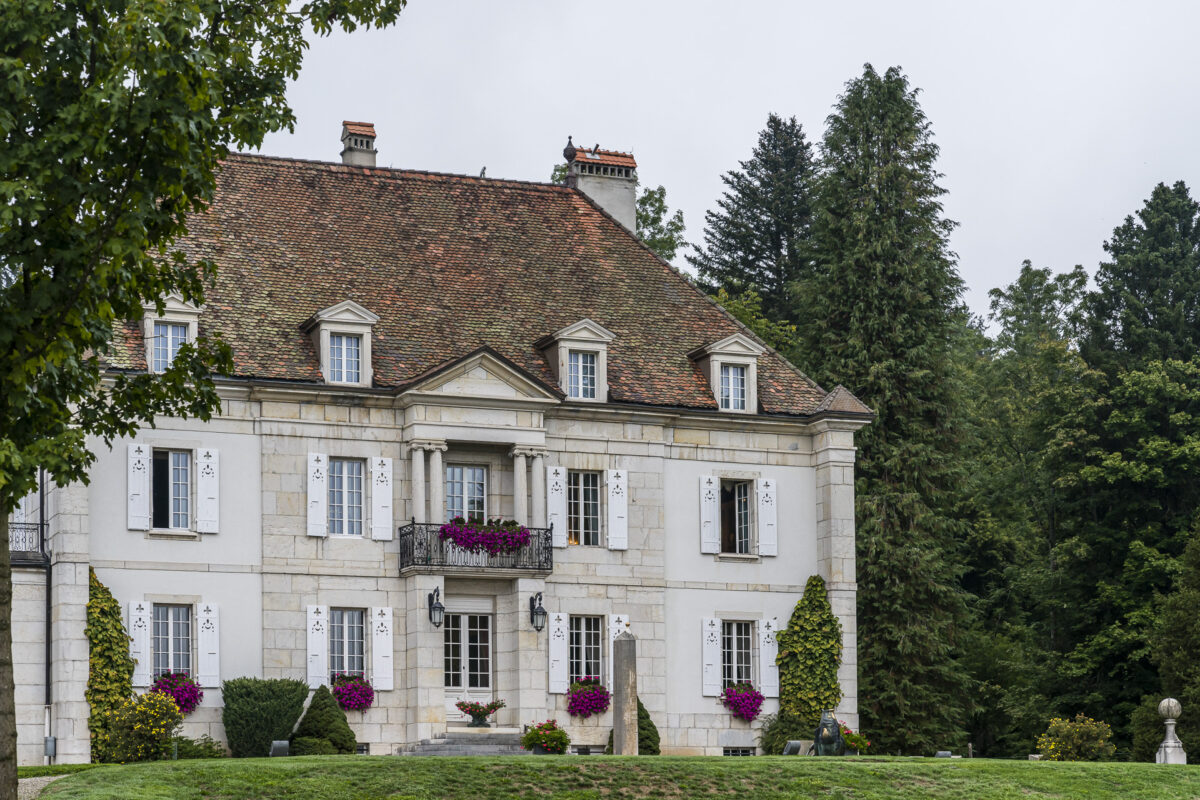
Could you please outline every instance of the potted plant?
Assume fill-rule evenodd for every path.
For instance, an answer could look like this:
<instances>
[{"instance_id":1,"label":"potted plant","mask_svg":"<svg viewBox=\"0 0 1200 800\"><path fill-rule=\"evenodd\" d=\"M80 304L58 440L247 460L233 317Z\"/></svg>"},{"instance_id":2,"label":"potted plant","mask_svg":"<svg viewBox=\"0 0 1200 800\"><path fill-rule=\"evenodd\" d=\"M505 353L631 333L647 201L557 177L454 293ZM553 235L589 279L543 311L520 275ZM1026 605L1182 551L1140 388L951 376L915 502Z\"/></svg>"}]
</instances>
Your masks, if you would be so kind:
<instances>
[{"instance_id":1,"label":"potted plant","mask_svg":"<svg viewBox=\"0 0 1200 800\"><path fill-rule=\"evenodd\" d=\"M580 680L572 683L569 689L567 710L570 715L583 718L603 713L609 709L611 702L611 696L607 688L602 685L598 677L586 676Z\"/></svg>"},{"instance_id":2,"label":"potted plant","mask_svg":"<svg viewBox=\"0 0 1200 800\"><path fill-rule=\"evenodd\" d=\"M743 719L749 722L757 718L765 698L750 683L746 682L724 688L721 698L723 704L735 717Z\"/></svg>"},{"instance_id":3,"label":"potted plant","mask_svg":"<svg viewBox=\"0 0 1200 800\"><path fill-rule=\"evenodd\" d=\"M506 706L503 700L494 700L486 704L469 701L457 701L456 706L461 713L471 716L472 720L468 727L490 727L486 718L499 709Z\"/></svg>"},{"instance_id":4,"label":"potted plant","mask_svg":"<svg viewBox=\"0 0 1200 800\"><path fill-rule=\"evenodd\" d=\"M863 734L853 732L844 722L838 721L841 728L842 737L845 743L848 752L852 752L855 754L864 754L872 744Z\"/></svg>"},{"instance_id":5,"label":"potted plant","mask_svg":"<svg viewBox=\"0 0 1200 800\"><path fill-rule=\"evenodd\" d=\"M199 704L204 694L197 683L186 673L164 673L155 680L150 690L151 692L164 694L172 698L184 716L190 714Z\"/></svg>"},{"instance_id":6,"label":"potted plant","mask_svg":"<svg viewBox=\"0 0 1200 800\"><path fill-rule=\"evenodd\" d=\"M461 517L457 517L439 527L439 540L448 541L466 552L475 553L485 552L492 556L513 553L530 542L531 532L525 526L514 520L491 519L484 523L476 521L469 521Z\"/></svg>"},{"instance_id":7,"label":"potted plant","mask_svg":"<svg viewBox=\"0 0 1200 800\"><path fill-rule=\"evenodd\" d=\"M353 710L364 711L372 706L375 696L373 688L368 680L363 676L355 674L335 674L333 681L332 692L342 710Z\"/></svg>"},{"instance_id":8,"label":"potted plant","mask_svg":"<svg viewBox=\"0 0 1200 800\"><path fill-rule=\"evenodd\" d=\"M570 738L566 731L559 727L556 720L552 719L532 727L527 727L522 739L523 748L531 751L535 754L562 754L566 753L570 743Z\"/></svg>"}]
</instances>

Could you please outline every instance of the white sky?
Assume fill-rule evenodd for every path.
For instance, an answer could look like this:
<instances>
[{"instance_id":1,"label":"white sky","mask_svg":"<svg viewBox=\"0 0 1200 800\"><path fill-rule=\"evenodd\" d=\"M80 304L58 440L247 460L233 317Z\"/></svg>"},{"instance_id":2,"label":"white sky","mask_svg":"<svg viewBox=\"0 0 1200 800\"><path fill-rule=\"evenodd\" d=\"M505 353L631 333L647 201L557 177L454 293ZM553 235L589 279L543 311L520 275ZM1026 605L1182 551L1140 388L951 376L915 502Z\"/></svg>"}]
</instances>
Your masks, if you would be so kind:
<instances>
[{"instance_id":1,"label":"white sky","mask_svg":"<svg viewBox=\"0 0 1200 800\"><path fill-rule=\"evenodd\" d=\"M720 176L748 156L769 112L798 117L811 140L818 141L838 92L869 61L880 71L899 64L917 88L939 145L947 215L961 223L952 239L973 311L986 313L988 289L1013 281L1023 258L1061 271L1081 262L1091 273L1103 256L1102 243L1127 214L1135 212L1157 182L1183 180L1200 197L1200 2L874 2L838 3L653 0L626 2L411 0L395 28L313 40L300 78L288 94L298 118L296 133L270 136L262 149L267 154L337 161L341 119L375 122L380 165L477 175L485 165L488 176L546 181L570 133L578 144L635 152L642 185L666 185L669 205L683 209L690 241L701 242L704 215L722 191Z\"/></svg>"}]
</instances>

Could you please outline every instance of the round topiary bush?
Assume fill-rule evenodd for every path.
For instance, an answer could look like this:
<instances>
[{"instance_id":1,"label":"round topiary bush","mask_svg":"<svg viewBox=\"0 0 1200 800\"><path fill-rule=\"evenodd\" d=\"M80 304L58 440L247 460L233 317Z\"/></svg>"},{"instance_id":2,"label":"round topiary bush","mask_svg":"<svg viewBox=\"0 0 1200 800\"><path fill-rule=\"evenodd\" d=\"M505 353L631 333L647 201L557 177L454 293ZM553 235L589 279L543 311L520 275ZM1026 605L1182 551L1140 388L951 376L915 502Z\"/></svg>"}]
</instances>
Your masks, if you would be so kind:
<instances>
[{"instance_id":1,"label":"round topiary bush","mask_svg":"<svg viewBox=\"0 0 1200 800\"><path fill-rule=\"evenodd\" d=\"M223 707L222 718L230 750L234 757L268 757L271 741L288 739L303 709L304 701L309 691L307 684L302 681L287 679L235 678L222 683Z\"/></svg>"},{"instance_id":2,"label":"round topiary bush","mask_svg":"<svg viewBox=\"0 0 1200 800\"><path fill-rule=\"evenodd\" d=\"M330 743L337 754L352 754L356 752L357 744L355 737L347 722L345 714L334 698L328 687L322 685L314 694L308 708L295 732L293 742L302 738L324 739Z\"/></svg>"}]
</instances>

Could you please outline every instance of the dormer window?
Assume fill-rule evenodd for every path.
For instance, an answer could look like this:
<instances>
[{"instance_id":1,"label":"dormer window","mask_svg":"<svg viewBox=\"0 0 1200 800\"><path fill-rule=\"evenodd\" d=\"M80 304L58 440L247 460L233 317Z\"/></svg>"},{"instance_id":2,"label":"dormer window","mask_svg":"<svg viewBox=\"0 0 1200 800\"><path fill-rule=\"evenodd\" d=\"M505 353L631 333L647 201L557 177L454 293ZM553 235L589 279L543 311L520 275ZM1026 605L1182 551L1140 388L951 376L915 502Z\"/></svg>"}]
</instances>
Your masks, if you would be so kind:
<instances>
[{"instance_id":1,"label":"dormer window","mask_svg":"<svg viewBox=\"0 0 1200 800\"><path fill-rule=\"evenodd\" d=\"M152 363L151 370L157 373L165 372L177 355L182 344L188 341L188 327L186 323L163 322L155 321L153 325Z\"/></svg>"},{"instance_id":2,"label":"dormer window","mask_svg":"<svg viewBox=\"0 0 1200 800\"><path fill-rule=\"evenodd\" d=\"M568 396L574 399L596 400L596 381L598 354L594 352L570 350L568 358L569 364Z\"/></svg>"},{"instance_id":3,"label":"dormer window","mask_svg":"<svg viewBox=\"0 0 1200 800\"><path fill-rule=\"evenodd\" d=\"M608 363L608 345L615 338L614 334L590 319L584 319L536 342L535 346L544 351L561 387L569 400L588 402L605 402L608 397L607 367Z\"/></svg>"},{"instance_id":4,"label":"dormer window","mask_svg":"<svg viewBox=\"0 0 1200 800\"><path fill-rule=\"evenodd\" d=\"M720 407L724 410L745 411L747 406L746 378L747 366L738 364L724 364L720 365Z\"/></svg>"},{"instance_id":5,"label":"dormer window","mask_svg":"<svg viewBox=\"0 0 1200 800\"><path fill-rule=\"evenodd\" d=\"M304 324L304 329L312 335L314 347L318 354L320 371L325 381L330 384L369 387L373 385L371 331L379 317L364 307L352 301L344 301L316 313Z\"/></svg>"},{"instance_id":6,"label":"dormer window","mask_svg":"<svg viewBox=\"0 0 1200 800\"><path fill-rule=\"evenodd\" d=\"M757 396L757 359L766 349L746 335L738 333L692 351L689 356L698 363L709 382L718 408L723 411L742 413L755 413L758 407Z\"/></svg>"},{"instance_id":7,"label":"dormer window","mask_svg":"<svg viewBox=\"0 0 1200 800\"><path fill-rule=\"evenodd\" d=\"M184 301L180 295L172 294L163 299L163 311L160 316L155 305L144 306L143 332L147 367L153 373L163 373L170 367L183 344L196 341L198 333L198 318L201 312L193 305Z\"/></svg>"}]
</instances>

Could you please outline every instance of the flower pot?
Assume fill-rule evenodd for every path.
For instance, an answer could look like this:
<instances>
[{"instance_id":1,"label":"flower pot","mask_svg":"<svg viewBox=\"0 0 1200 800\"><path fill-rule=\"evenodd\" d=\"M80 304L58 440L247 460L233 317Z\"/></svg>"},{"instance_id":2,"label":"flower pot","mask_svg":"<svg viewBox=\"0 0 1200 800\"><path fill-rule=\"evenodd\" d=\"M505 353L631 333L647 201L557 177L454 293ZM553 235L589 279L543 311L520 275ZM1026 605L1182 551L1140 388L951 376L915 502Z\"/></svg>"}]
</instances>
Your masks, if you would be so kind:
<instances>
[{"instance_id":1,"label":"flower pot","mask_svg":"<svg viewBox=\"0 0 1200 800\"><path fill-rule=\"evenodd\" d=\"M490 726L487 720L487 714L483 715L471 715L471 721L468 726L474 728L489 728Z\"/></svg>"}]
</instances>

